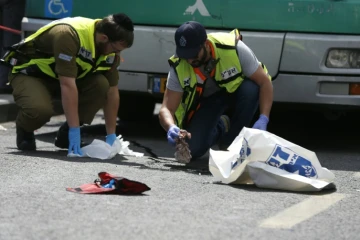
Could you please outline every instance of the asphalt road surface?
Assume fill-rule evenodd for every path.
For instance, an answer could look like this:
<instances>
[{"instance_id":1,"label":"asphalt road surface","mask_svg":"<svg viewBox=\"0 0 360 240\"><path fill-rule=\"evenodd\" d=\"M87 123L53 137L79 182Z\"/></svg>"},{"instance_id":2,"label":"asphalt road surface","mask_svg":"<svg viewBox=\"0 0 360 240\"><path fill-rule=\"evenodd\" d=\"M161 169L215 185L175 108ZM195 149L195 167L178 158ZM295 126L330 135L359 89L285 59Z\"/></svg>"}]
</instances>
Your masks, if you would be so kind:
<instances>
[{"instance_id":1,"label":"asphalt road surface","mask_svg":"<svg viewBox=\"0 0 360 240\"><path fill-rule=\"evenodd\" d=\"M208 170L208 156L186 166L175 162L173 149L168 146L165 133L158 124L157 117L148 122L120 122L117 133L122 135L124 139L131 142L130 150L145 153L144 157L131 157L118 155L112 160L99 160L87 158L68 158L65 151L54 147L53 142L57 129L64 120L64 116L53 117L48 124L36 132L38 152L24 153L17 150L15 143L16 135L14 122L0 124L8 130L0 130L0 172L1 176L0 195L0 240L17 239L355 239L360 239L360 219L359 215L360 197L360 181L359 114L350 114L337 121L328 121L315 112L289 109L272 113L269 130L275 134L315 152L321 164L335 174L336 190L313 193L299 193L261 189L254 186L233 186L216 183ZM101 195L91 195L79 194L66 191L65 187L76 187L93 181L101 170L147 184L152 189L139 196ZM105 131L103 117L100 111L92 126L85 127L84 132L85 139L89 141L95 138L104 140Z\"/></svg>"}]
</instances>

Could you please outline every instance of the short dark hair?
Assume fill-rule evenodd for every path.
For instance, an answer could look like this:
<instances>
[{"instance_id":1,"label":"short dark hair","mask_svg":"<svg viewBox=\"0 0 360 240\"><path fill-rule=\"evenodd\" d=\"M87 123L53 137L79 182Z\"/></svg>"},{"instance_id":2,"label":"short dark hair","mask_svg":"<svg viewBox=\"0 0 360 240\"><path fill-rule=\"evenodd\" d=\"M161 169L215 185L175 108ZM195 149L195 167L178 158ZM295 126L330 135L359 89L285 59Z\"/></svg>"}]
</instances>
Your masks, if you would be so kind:
<instances>
[{"instance_id":1,"label":"short dark hair","mask_svg":"<svg viewBox=\"0 0 360 240\"><path fill-rule=\"evenodd\" d=\"M118 14L107 15L109 16L105 17L96 24L96 32L106 34L109 39L109 41L113 42L120 41L124 41L127 45L127 47L131 47L133 43L134 39L134 28L132 20L125 14L123 13L116 13Z\"/></svg>"}]
</instances>

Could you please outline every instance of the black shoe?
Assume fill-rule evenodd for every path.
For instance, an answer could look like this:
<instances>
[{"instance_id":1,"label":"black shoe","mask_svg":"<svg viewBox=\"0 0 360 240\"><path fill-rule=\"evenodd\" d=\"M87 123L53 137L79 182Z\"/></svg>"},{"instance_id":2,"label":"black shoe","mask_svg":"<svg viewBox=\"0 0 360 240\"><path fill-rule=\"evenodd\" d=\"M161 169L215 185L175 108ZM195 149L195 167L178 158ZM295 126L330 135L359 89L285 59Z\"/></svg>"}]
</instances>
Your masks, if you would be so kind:
<instances>
[{"instance_id":1,"label":"black shoe","mask_svg":"<svg viewBox=\"0 0 360 240\"><path fill-rule=\"evenodd\" d=\"M19 150L28 151L32 151L36 150L36 145L35 141L34 132L27 132L23 129L17 126L16 125L16 130L17 136L16 140L17 146Z\"/></svg>"},{"instance_id":2,"label":"black shoe","mask_svg":"<svg viewBox=\"0 0 360 240\"><path fill-rule=\"evenodd\" d=\"M64 149L68 149L69 145L69 140L68 135L69 127L66 121L59 129L57 133L57 135L54 142L55 146ZM81 147L88 145L88 144L84 143L86 142L81 141L80 146L81 144Z\"/></svg>"}]
</instances>

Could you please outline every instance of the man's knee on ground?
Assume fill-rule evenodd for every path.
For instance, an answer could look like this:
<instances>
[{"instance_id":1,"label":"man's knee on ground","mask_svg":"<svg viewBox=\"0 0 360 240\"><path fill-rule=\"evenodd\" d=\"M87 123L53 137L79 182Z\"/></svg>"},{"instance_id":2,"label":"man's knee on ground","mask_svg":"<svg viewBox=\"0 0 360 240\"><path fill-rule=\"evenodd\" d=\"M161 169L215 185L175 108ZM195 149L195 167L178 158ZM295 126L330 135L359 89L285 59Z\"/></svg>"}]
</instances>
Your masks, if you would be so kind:
<instances>
[{"instance_id":1,"label":"man's knee on ground","mask_svg":"<svg viewBox=\"0 0 360 240\"><path fill-rule=\"evenodd\" d=\"M52 107L51 107L46 104L35 104L30 108L23 109L23 113L27 115L30 118L28 119L33 119L46 120L51 118L53 114L53 110Z\"/></svg>"},{"instance_id":2,"label":"man's knee on ground","mask_svg":"<svg viewBox=\"0 0 360 240\"><path fill-rule=\"evenodd\" d=\"M49 121L52 116L53 116L54 112L51 106L47 104L43 104L37 103L39 104L34 104L30 107L20 109L20 114L18 120L22 126L26 131L34 131L34 130L39 128L47 122Z\"/></svg>"}]
</instances>

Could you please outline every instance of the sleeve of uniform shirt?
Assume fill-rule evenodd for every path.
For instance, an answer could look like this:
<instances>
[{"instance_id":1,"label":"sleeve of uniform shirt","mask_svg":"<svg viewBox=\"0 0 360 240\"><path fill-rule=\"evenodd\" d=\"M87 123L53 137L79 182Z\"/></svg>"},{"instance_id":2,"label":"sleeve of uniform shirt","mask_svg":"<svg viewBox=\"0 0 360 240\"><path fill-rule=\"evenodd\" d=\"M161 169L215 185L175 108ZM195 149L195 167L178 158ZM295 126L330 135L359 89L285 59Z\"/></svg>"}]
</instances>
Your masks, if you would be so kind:
<instances>
[{"instance_id":1,"label":"sleeve of uniform shirt","mask_svg":"<svg viewBox=\"0 0 360 240\"><path fill-rule=\"evenodd\" d=\"M78 68L76 64L76 57L79 50L80 44L77 34L70 26L66 25L58 25L49 30L49 34L53 35L53 49L55 61L55 72L59 75L67 77L72 77L76 78L77 76Z\"/></svg>"},{"instance_id":2,"label":"sleeve of uniform shirt","mask_svg":"<svg viewBox=\"0 0 360 240\"><path fill-rule=\"evenodd\" d=\"M170 67L170 70L168 74L167 83L167 89L178 92L183 92L183 88L182 88L177 75L173 67Z\"/></svg>"},{"instance_id":3,"label":"sleeve of uniform shirt","mask_svg":"<svg viewBox=\"0 0 360 240\"><path fill-rule=\"evenodd\" d=\"M238 55L240 63L242 68L243 74L247 77L249 77L255 73L255 72L258 68L260 64L257 58L250 48L243 42L242 41L238 41L237 46Z\"/></svg>"},{"instance_id":4,"label":"sleeve of uniform shirt","mask_svg":"<svg viewBox=\"0 0 360 240\"><path fill-rule=\"evenodd\" d=\"M104 75L107 79L109 83L110 87L119 85L118 84L119 78L119 73L117 69L120 64L120 55L116 55L112 68L108 71L104 73Z\"/></svg>"}]
</instances>

